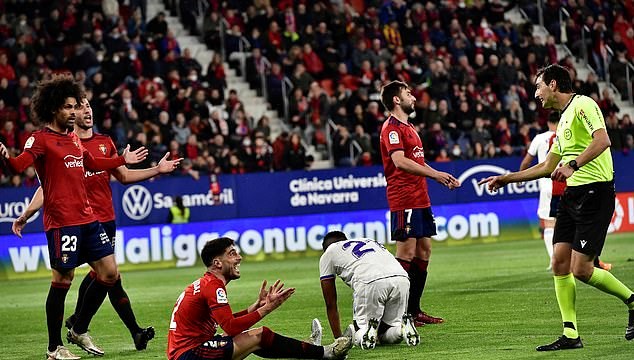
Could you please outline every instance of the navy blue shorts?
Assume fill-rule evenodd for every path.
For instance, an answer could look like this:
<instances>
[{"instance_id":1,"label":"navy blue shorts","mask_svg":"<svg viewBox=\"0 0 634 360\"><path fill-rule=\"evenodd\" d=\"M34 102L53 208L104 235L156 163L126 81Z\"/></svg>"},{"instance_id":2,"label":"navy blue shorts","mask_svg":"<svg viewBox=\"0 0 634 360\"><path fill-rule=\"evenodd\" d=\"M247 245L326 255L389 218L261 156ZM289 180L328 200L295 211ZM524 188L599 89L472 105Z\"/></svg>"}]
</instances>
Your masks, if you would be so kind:
<instances>
[{"instance_id":1,"label":"navy blue shorts","mask_svg":"<svg viewBox=\"0 0 634 360\"><path fill-rule=\"evenodd\" d=\"M83 264L95 261L114 253L114 249L110 240L104 229L100 223L96 221L91 223L87 224L51 229L46 232L51 267L56 269L65 270L73 269Z\"/></svg>"},{"instance_id":2,"label":"navy blue shorts","mask_svg":"<svg viewBox=\"0 0 634 360\"><path fill-rule=\"evenodd\" d=\"M430 237L437 234L435 222L431 207L426 208L408 209L391 212L391 239L397 241L404 241L411 238L419 239L425 237Z\"/></svg>"},{"instance_id":3,"label":"navy blue shorts","mask_svg":"<svg viewBox=\"0 0 634 360\"><path fill-rule=\"evenodd\" d=\"M234 346L232 337L216 335L210 340L195 348L189 350L181 355L177 360L231 360L233 354Z\"/></svg>"},{"instance_id":4,"label":"navy blue shorts","mask_svg":"<svg viewBox=\"0 0 634 360\"><path fill-rule=\"evenodd\" d=\"M110 220L112 221L105 222L101 222L101 224L103 228L111 242L113 247L116 245L116 224L114 220Z\"/></svg>"},{"instance_id":5,"label":"navy blue shorts","mask_svg":"<svg viewBox=\"0 0 634 360\"><path fill-rule=\"evenodd\" d=\"M561 196L559 195L552 195L550 205L549 216L552 218L556 218L557 216L557 209L558 209L561 198Z\"/></svg>"}]
</instances>

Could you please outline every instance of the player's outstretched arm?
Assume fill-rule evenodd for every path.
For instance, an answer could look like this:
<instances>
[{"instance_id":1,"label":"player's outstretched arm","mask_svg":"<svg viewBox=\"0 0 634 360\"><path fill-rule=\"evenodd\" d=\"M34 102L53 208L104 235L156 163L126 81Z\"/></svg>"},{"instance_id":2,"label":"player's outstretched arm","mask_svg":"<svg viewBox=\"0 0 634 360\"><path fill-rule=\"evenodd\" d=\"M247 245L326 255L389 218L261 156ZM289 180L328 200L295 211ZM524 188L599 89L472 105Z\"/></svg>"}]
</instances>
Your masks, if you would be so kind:
<instances>
[{"instance_id":1,"label":"player's outstretched arm","mask_svg":"<svg viewBox=\"0 0 634 360\"><path fill-rule=\"evenodd\" d=\"M117 168L112 172L116 179L123 184L129 184L145 180L160 174L170 173L178 167L183 158L172 160L168 160L169 153L168 151L155 167L145 169L133 170L123 166Z\"/></svg>"},{"instance_id":2,"label":"player's outstretched arm","mask_svg":"<svg viewBox=\"0 0 634 360\"><path fill-rule=\"evenodd\" d=\"M36 158L31 153L26 151L14 158L11 158L8 150L4 144L0 142L0 159L6 159L9 167L14 173L21 173L28 167L32 165Z\"/></svg>"},{"instance_id":3,"label":"player's outstretched arm","mask_svg":"<svg viewBox=\"0 0 634 360\"><path fill-rule=\"evenodd\" d=\"M545 161L522 171L514 172L502 175L488 177L479 181L478 185L487 184L489 190L494 191L506 185L506 184L532 180L544 177L548 177L554 171L562 157L553 152L549 152Z\"/></svg>"},{"instance_id":4,"label":"player's outstretched arm","mask_svg":"<svg viewBox=\"0 0 634 360\"><path fill-rule=\"evenodd\" d=\"M342 336L340 321L340 316L338 311L336 286L334 278L327 278L321 280L321 284L322 294L326 305L326 309L327 315L331 329L335 338Z\"/></svg>"},{"instance_id":5,"label":"player's outstretched arm","mask_svg":"<svg viewBox=\"0 0 634 360\"><path fill-rule=\"evenodd\" d=\"M13 222L12 227L12 232L19 237L22 238L22 231L26 224L29 219L43 206L43 191L40 185L36 191L33 196L33 197L24 212Z\"/></svg>"}]
</instances>

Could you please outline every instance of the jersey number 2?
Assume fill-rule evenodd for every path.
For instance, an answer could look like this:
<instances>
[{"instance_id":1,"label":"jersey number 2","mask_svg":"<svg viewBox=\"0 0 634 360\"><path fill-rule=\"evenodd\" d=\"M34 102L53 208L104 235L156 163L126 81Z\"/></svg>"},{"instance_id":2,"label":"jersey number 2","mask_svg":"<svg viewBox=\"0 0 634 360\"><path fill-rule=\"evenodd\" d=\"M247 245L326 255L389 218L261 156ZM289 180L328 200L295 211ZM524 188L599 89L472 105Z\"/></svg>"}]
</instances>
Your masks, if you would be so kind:
<instances>
[{"instance_id":1,"label":"jersey number 2","mask_svg":"<svg viewBox=\"0 0 634 360\"><path fill-rule=\"evenodd\" d=\"M359 258L361 257L367 253L374 252L375 250L369 247L368 247L364 249L364 246L370 246L370 245L362 241L348 241L343 245L343 249L345 250L352 246L354 243L354 246L351 252L354 257Z\"/></svg>"},{"instance_id":2,"label":"jersey number 2","mask_svg":"<svg viewBox=\"0 0 634 360\"><path fill-rule=\"evenodd\" d=\"M177 311L181 303L185 296L185 291L183 291L178 298L176 302L176 304L172 313L169 330L176 330L177 326L177 324L175 321L175 314Z\"/></svg>"}]
</instances>

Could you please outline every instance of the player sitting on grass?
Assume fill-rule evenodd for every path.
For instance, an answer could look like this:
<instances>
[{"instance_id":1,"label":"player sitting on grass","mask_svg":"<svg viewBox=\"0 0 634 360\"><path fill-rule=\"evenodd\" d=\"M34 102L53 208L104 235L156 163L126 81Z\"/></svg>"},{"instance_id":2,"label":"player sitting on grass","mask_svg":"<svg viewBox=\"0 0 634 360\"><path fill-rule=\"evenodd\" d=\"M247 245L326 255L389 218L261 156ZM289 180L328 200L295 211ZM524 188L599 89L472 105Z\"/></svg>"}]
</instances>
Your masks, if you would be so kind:
<instances>
[{"instance_id":1,"label":"player sitting on grass","mask_svg":"<svg viewBox=\"0 0 634 360\"><path fill-rule=\"evenodd\" d=\"M260 357L273 358L344 359L352 345L352 339L348 337L339 337L329 346L319 346L280 335L265 327L248 329L253 325L283 304L294 292L295 288L286 288L278 281L267 290L264 280L256 302L243 311L233 313L228 298L225 286L229 281L240 278L240 264L242 259L232 239L222 237L206 243L201 252L201 257L207 269L206 273L187 287L177 299L172 315L169 329L167 354L168 360L239 359L243 359L252 353ZM218 325L224 330L225 335L216 335Z\"/></svg>"}]
</instances>

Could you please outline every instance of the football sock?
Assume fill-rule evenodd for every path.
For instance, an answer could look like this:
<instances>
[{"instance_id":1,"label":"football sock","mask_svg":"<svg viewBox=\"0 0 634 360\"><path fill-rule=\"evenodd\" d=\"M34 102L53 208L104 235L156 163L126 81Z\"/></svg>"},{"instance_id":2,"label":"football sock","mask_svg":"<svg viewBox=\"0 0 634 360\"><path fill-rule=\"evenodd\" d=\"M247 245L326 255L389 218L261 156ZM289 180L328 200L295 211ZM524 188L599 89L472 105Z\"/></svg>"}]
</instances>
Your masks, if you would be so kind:
<instances>
[{"instance_id":1,"label":"football sock","mask_svg":"<svg viewBox=\"0 0 634 360\"><path fill-rule=\"evenodd\" d=\"M427 269L429 262L417 257L413 258L409 273L410 277L410 296L408 304L408 312L414 316L421 311L420 307L420 303L426 282L427 276L428 274Z\"/></svg>"},{"instance_id":2,"label":"football sock","mask_svg":"<svg viewBox=\"0 0 634 360\"><path fill-rule=\"evenodd\" d=\"M403 259L397 258L395 259L398 261L405 271L409 273L410 265L411 267L411 262Z\"/></svg>"},{"instance_id":3,"label":"football sock","mask_svg":"<svg viewBox=\"0 0 634 360\"><path fill-rule=\"evenodd\" d=\"M563 335L569 338L576 338L579 336L576 327L576 284L574 276L570 273L562 276L555 275L554 278L556 296L559 306L564 326Z\"/></svg>"},{"instance_id":4,"label":"football sock","mask_svg":"<svg viewBox=\"0 0 634 360\"><path fill-rule=\"evenodd\" d=\"M88 326L93 317L103 302L106 296L108 291L112 286L112 284L107 284L96 278L87 289L84 296L84 300L79 313L72 329L77 334L82 334L87 332Z\"/></svg>"},{"instance_id":5,"label":"football sock","mask_svg":"<svg viewBox=\"0 0 634 360\"><path fill-rule=\"evenodd\" d=\"M272 331L268 327L263 327L260 345L261 349L254 352L255 355L265 358L291 358L314 359L321 359L324 355L324 346L318 346L294 339L283 336Z\"/></svg>"},{"instance_id":6,"label":"football sock","mask_svg":"<svg viewBox=\"0 0 634 360\"><path fill-rule=\"evenodd\" d=\"M72 316L72 322L76 321L77 314L79 314L81 307L83 303L85 294L87 289L92 282L96 277L96 273L91 270L83 279L78 290L78 296L76 305L74 313Z\"/></svg>"},{"instance_id":7,"label":"football sock","mask_svg":"<svg viewBox=\"0 0 634 360\"><path fill-rule=\"evenodd\" d=\"M586 283L604 292L617 297L627 304L630 309L634 309L634 302L626 303L632 296L632 291L620 281L611 273L599 268L594 268L591 277Z\"/></svg>"},{"instance_id":8,"label":"football sock","mask_svg":"<svg viewBox=\"0 0 634 360\"><path fill-rule=\"evenodd\" d=\"M61 336L61 331L64 313L64 305L66 296L71 285L57 282L52 282L49 291L46 302L46 312L48 335L49 336L48 351L54 351L60 345L64 345Z\"/></svg>"},{"instance_id":9,"label":"football sock","mask_svg":"<svg viewBox=\"0 0 634 360\"><path fill-rule=\"evenodd\" d=\"M385 332L381 333L378 337L380 341L380 343L389 344L393 344L400 343L403 339L402 331L401 330L400 326L392 326L394 327L389 327Z\"/></svg>"},{"instance_id":10,"label":"football sock","mask_svg":"<svg viewBox=\"0 0 634 360\"><path fill-rule=\"evenodd\" d=\"M553 254L553 242L554 228L544 228L544 236L543 234L545 246L549 257L549 262L552 258Z\"/></svg>"},{"instance_id":11,"label":"football sock","mask_svg":"<svg viewBox=\"0 0 634 360\"><path fill-rule=\"evenodd\" d=\"M119 277L113 287L108 290L109 299L113 307L125 325L133 335L141 330L137 322L128 296L122 285L121 277Z\"/></svg>"}]
</instances>

